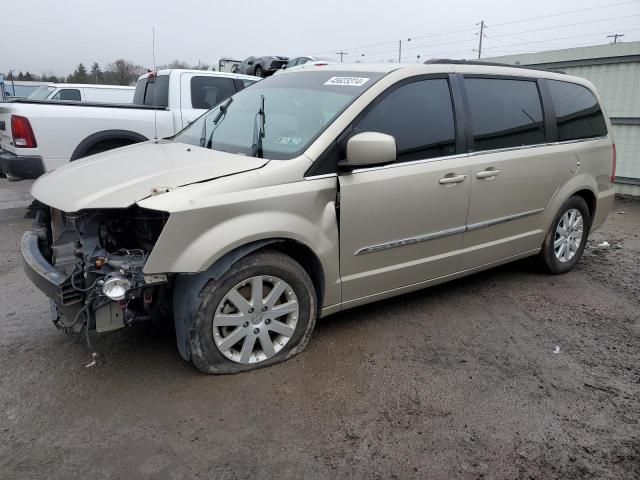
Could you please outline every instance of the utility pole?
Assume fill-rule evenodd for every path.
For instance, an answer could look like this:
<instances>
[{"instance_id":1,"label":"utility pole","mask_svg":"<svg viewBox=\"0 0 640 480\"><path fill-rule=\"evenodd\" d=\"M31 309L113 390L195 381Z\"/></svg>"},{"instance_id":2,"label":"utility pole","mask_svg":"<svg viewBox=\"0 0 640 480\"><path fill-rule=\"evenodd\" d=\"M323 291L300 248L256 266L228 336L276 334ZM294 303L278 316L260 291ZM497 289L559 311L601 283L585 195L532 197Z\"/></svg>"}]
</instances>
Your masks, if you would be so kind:
<instances>
[{"instance_id":1,"label":"utility pole","mask_svg":"<svg viewBox=\"0 0 640 480\"><path fill-rule=\"evenodd\" d=\"M343 63L343 56L348 54L346 53L348 52L340 51L335 53L340 56L340 63Z\"/></svg>"},{"instance_id":2,"label":"utility pole","mask_svg":"<svg viewBox=\"0 0 640 480\"><path fill-rule=\"evenodd\" d=\"M481 57L482 51L482 43L484 34L485 24L483 20L480 23L479 43L478 50L478 59L482 58Z\"/></svg>"},{"instance_id":3,"label":"utility pole","mask_svg":"<svg viewBox=\"0 0 640 480\"><path fill-rule=\"evenodd\" d=\"M615 33L617 34L608 35L607 38L612 38L614 39L612 43L614 44L618 43L618 38L620 38L624 36L624 34L619 34Z\"/></svg>"}]
</instances>

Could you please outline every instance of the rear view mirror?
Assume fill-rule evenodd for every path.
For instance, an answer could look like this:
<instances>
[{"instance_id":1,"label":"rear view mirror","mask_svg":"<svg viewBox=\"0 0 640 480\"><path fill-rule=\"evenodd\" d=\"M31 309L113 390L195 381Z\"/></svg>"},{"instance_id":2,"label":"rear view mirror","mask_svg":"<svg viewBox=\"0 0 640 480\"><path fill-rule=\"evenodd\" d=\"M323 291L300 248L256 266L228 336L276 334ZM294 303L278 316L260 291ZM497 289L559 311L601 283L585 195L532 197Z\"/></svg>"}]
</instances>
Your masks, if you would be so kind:
<instances>
[{"instance_id":1,"label":"rear view mirror","mask_svg":"<svg viewBox=\"0 0 640 480\"><path fill-rule=\"evenodd\" d=\"M364 132L355 135L348 140L346 151L346 159L341 166L352 168L390 163L396 160L397 154L395 139L393 136L377 132Z\"/></svg>"}]
</instances>

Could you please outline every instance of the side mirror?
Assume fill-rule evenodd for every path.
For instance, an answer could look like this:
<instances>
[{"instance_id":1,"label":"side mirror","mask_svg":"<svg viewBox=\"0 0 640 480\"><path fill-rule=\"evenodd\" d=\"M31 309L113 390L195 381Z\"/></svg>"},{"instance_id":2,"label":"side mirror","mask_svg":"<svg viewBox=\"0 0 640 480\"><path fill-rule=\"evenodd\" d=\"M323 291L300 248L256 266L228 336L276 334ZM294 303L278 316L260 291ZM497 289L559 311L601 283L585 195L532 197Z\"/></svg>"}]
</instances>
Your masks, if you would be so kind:
<instances>
[{"instance_id":1,"label":"side mirror","mask_svg":"<svg viewBox=\"0 0 640 480\"><path fill-rule=\"evenodd\" d=\"M248 65L252 65L255 63L253 62L255 61L251 60L247 62Z\"/></svg>"},{"instance_id":2,"label":"side mirror","mask_svg":"<svg viewBox=\"0 0 640 480\"><path fill-rule=\"evenodd\" d=\"M355 135L348 140L346 150L346 160L340 165L346 169L390 163L395 161L397 157L397 152L395 139L393 136L377 132L364 132Z\"/></svg>"}]
</instances>

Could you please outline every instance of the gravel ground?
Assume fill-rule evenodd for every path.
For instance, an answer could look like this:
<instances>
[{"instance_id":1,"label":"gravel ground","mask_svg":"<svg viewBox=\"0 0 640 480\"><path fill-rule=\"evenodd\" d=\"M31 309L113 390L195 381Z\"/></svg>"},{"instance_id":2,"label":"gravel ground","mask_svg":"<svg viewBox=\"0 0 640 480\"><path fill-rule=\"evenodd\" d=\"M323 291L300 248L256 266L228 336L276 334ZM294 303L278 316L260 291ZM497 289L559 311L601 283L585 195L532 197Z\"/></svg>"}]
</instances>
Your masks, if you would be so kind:
<instances>
[{"instance_id":1,"label":"gravel ground","mask_svg":"<svg viewBox=\"0 0 640 480\"><path fill-rule=\"evenodd\" d=\"M321 320L306 352L282 365L234 376L206 377L179 358L171 329L146 324L94 339L100 356L98 366L86 368L90 354L82 341L57 331L49 320L47 300L27 280L20 265L19 238L31 221L23 218L29 199L27 182L12 184L0 179L0 479L140 478L153 479L318 478L640 478L640 202L619 200L603 228L593 234L577 271L554 277L541 274L531 261L519 262L430 289L353 310ZM596 246L607 239L610 248Z\"/></svg>"}]
</instances>

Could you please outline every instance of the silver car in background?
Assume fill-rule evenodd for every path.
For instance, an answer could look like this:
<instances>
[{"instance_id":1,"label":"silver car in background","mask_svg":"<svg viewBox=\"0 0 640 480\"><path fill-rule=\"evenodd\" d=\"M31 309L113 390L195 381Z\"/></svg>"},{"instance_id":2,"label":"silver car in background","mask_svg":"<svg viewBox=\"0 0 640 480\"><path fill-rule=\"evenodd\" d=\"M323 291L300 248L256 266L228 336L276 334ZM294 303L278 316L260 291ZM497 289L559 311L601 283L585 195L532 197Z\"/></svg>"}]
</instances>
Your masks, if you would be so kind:
<instances>
[{"instance_id":1,"label":"silver car in background","mask_svg":"<svg viewBox=\"0 0 640 480\"><path fill-rule=\"evenodd\" d=\"M318 317L443 282L535 254L548 272L556 274L572 270L582 255L589 232L601 225L612 206L615 151L609 123L593 85L584 79L531 69L449 62L420 65L335 64L318 69L282 73L243 90L211 109L172 139L152 141L99 154L44 175L34 184L32 193L42 205L33 228L21 240L27 275L51 298L56 326L75 331L108 331L159 316L173 316L179 352L204 373L235 373L280 362L304 350Z\"/></svg>"}]
</instances>

